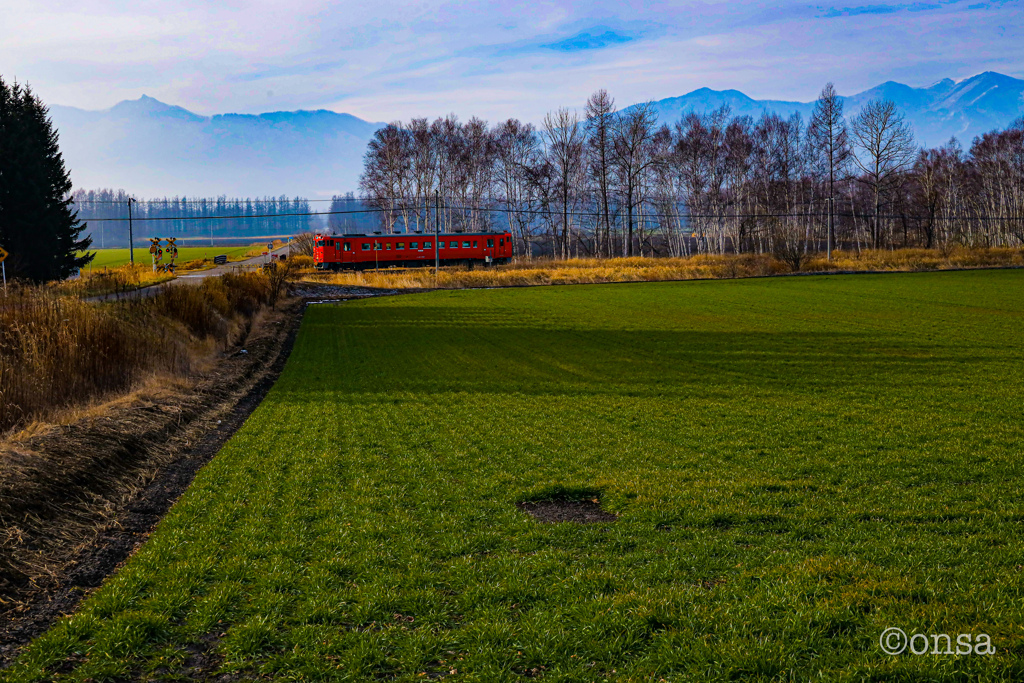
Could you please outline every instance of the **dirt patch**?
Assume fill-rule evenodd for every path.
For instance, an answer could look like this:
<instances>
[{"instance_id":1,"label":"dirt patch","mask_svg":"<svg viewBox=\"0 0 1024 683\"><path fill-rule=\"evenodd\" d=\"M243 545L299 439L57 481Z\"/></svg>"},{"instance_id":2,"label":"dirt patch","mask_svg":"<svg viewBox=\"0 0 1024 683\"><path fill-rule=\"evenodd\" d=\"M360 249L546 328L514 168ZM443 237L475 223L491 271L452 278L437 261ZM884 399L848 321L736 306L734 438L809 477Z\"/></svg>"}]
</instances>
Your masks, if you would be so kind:
<instances>
[{"instance_id":1,"label":"dirt patch","mask_svg":"<svg viewBox=\"0 0 1024 683\"><path fill-rule=\"evenodd\" d=\"M617 520L617 515L606 511L602 509L597 499L585 500L547 500L518 502L517 506L520 510L529 514L542 523L572 522L580 524L591 524L613 522Z\"/></svg>"},{"instance_id":2,"label":"dirt patch","mask_svg":"<svg viewBox=\"0 0 1024 683\"><path fill-rule=\"evenodd\" d=\"M406 290L370 287L323 284L306 281L301 281L292 286L292 293L296 296L302 297L308 302L312 303L338 301L343 301L380 296L385 296L406 293Z\"/></svg>"},{"instance_id":3,"label":"dirt patch","mask_svg":"<svg viewBox=\"0 0 1024 683\"><path fill-rule=\"evenodd\" d=\"M27 642L44 631L55 619L73 611L83 596L101 584L144 541L161 518L190 484L194 477L250 415L276 381L290 353L305 308L302 301L294 299L252 329L242 345L230 352L191 390L148 400L144 397L75 423L57 426L8 445L0 455L0 665L5 666Z\"/></svg>"}]
</instances>

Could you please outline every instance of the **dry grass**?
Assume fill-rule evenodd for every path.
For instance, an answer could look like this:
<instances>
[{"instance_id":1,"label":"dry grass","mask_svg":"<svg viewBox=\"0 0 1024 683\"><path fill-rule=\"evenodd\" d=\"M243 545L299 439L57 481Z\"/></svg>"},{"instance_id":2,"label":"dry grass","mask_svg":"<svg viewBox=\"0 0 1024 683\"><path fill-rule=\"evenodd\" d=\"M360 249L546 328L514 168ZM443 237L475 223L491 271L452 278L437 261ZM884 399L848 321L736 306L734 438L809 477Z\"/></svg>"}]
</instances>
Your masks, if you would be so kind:
<instances>
[{"instance_id":1,"label":"dry grass","mask_svg":"<svg viewBox=\"0 0 1024 683\"><path fill-rule=\"evenodd\" d=\"M96 270L83 272L80 278L63 281L50 286L58 293L83 297L130 291L173 279L173 275L161 272L153 272L151 266L139 264L134 265L127 264L116 267L106 267Z\"/></svg>"},{"instance_id":2,"label":"dry grass","mask_svg":"<svg viewBox=\"0 0 1024 683\"><path fill-rule=\"evenodd\" d=\"M0 433L47 417L57 411L131 388L155 373L187 374L198 359L216 347L225 348L245 329L251 316L271 298L269 277L256 272L205 279L201 284L173 286L151 298L108 304L92 304L52 287L12 287L6 296L0 296Z\"/></svg>"},{"instance_id":3,"label":"dry grass","mask_svg":"<svg viewBox=\"0 0 1024 683\"><path fill-rule=\"evenodd\" d=\"M686 258L653 258L575 259L563 261L545 260L524 261L494 268L469 270L453 267L442 268L436 277L431 268L329 273L306 272L303 279L330 284L398 289L437 288L449 289L489 287L734 278L772 275L793 272L789 266L769 255L742 254L738 255L702 255ZM800 272L861 271L910 271L1002 266L1024 266L1024 249L956 249L944 254L937 250L906 249L892 251L882 250L853 253L835 252L831 263L819 255L806 260Z\"/></svg>"},{"instance_id":4,"label":"dry grass","mask_svg":"<svg viewBox=\"0 0 1024 683\"><path fill-rule=\"evenodd\" d=\"M945 252L939 250L925 249L874 250L859 252L834 252L831 264L821 254L810 259L802 270L811 271L849 270L894 271L917 271L991 267L1024 266L1024 249L1004 248L982 249L970 249L962 247L956 247Z\"/></svg>"}]
</instances>

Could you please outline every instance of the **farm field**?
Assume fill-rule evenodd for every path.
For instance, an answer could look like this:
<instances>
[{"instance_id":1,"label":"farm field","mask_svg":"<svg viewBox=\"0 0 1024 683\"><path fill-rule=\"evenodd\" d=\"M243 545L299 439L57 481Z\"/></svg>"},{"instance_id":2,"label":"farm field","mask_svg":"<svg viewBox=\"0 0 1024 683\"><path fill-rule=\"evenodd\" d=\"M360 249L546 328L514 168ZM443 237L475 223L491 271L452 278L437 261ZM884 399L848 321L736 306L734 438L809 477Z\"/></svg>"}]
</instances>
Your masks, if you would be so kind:
<instances>
[{"instance_id":1,"label":"farm field","mask_svg":"<svg viewBox=\"0 0 1024 683\"><path fill-rule=\"evenodd\" d=\"M253 246L231 246L229 247L178 247L179 254L176 263L181 264L191 260L195 260L207 258L211 259L218 255L227 255L229 260L240 260L244 258L246 253L253 249ZM115 249L95 249L96 256L90 265L85 268L86 271L100 269L104 267L115 267L130 263L129 248L117 248ZM135 251L136 263L145 264L150 263L149 245L148 241L144 246L136 246Z\"/></svg>"},{"instance_id":2,"label":"farm field","mask_svg":"<svg viewBox=\"0 0 1024 683\"><path fill-rule=\"evenodd\" d=\"M450 681L1024 680L1024 492L1024 271L974 271L431 292L309 307L288 366L262 405L199 476L146 544L71 617L56 624L0 677L12 681L190 678L198 660L244 679ZM878 638L889 626L920 634L990 635L993 654L883 654ZM619 519L587 524L538 522L516 503L551 500L596 500Z\"/></svg>"}]
</instances>

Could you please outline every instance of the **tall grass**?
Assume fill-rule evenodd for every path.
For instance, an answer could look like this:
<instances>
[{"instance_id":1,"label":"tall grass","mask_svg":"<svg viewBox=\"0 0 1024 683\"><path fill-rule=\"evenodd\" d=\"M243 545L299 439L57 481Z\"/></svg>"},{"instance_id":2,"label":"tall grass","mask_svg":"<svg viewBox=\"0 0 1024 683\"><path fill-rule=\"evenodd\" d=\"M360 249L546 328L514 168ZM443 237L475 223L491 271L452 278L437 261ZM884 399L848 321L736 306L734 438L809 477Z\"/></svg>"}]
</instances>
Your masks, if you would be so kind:
<instances>
[{"instance_id":1,"label":"tall grass","mask_svg":"<svg viewBox=\"0 0 1024 683\"><path fill-rule=\"evenodd\" d=\"M410 288L439 288L450 289L534 285L734 278L771 275L794 272L791 266L767 254L742 254L738 255L701 255L685 258L648 258L640 257L607 259L587 258L561 261L534 260L486 269L443 268L436 276L432 268L307 274L306 279L333 284L401 289ZM912 271L995 266L1024 266L1024 249L957 249L946 253L924 249L862 251L858 253L835 252L830 262L821 254L804 260L799 272L862 271Z\"/></svg>"},{"instance_id":2,"label":"tall grass","mask_svg":"<svg viewBox=\"0 0 1024 683\"><path fill-rule=\"evenodd\" d=\"M53 411L114 392L125 390L143 378L157 372L188 374L207 339L226 346L246 319L271 299L269 277L256 271L208 279L197 285L176 285L151 298L111 304L91 304L52 288L30 286L12 287L7 296L0 296L0 432L49 416Z\"/></svg>"},{"instance_id":3,"label":"tall grass","mask_svg":"<svg viewBox=\"0 0 1024 683\"><path fill-rule=\"evenodd\" d=\"M153 272L151 265L134 264L125 264L120 266L84 271L80 277L54 284L53 288L60 293L84 297L130 291L173 279L173 275L162 272Z\"/></svg>"}]
</instances>

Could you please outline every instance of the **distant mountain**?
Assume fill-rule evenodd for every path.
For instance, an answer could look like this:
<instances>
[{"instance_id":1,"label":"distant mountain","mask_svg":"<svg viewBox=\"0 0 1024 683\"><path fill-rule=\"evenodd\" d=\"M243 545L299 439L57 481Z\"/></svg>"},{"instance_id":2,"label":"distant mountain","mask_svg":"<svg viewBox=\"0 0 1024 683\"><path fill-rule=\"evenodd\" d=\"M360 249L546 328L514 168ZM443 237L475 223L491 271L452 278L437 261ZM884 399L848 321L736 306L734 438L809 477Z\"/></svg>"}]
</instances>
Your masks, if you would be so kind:
<instances>
[{"instance_id":1,"label":"distant mountain","mask_svg":"<svg viewBox=\"0 0 1024 683\"><path fill-rule=\"evenodd\" d=\"M229 114L204 117L143 95L139 100L124 101L104 111L88 111L70 107L50 106L50 112L59 133L61 148L76 187L92 188L105 187L122 188L141 196L218 196L300 195L311 198L356 190L366 144L381 124L364 121L354 116L323 110L267 113L258 115Z\"/></svg>"},{"instance_id":2,"label":"distant mountain","mask_svg":"<svg viewBox=\"0 0 1024 683\"><path fill-rule=\"evenodd\" d=\"M333 193L356 191L366 144L381 124L325 110L268 113L257 115L229 114L205 117L145 96L99 112L52 105L51 113L60 135L60 144L76 187L93 188L105 187L122 188L141 196L216 196L299 195L309 198L329 197ZM845 98L847 116L853 116L870 100L880 96L894 100L912 123L919 144L937 147L954 135L967 147L975 136L996 128L1003 128L1024 114L1024 81L990 71L956 83L948 78L924 89L891 82ZM736 90L716 91L704 87L685 95L653 102L662 122L673 124L686 112L711 110L729 104L734 115L760 116L765 110L787 115L797 111L808 121L814 103L753 99Z\"/></svg>"},{"instance_id":3,"label":"distant mountain","mask_svg":"<svg viewBox=\"0 0 1024 683\"><path fill-rule=\"evenodd\" d=\"M892 99L906 115L913 127L918 143L925 146L938 146L955 137L968 147L974 137L997 128L1004 128L1019 117L1024 116L1024 81L993 72L986 72L957 83L947 78L927 88L914 88L900 83L888 82L860 93L843 98L847 117L853 117L870 100L878 98ZM736 90L718 91L702 88L685 95L652 102L660 121L671 125L688 112L713 110L727 104L734 115L748 115L758 119L766 110L787 116L797 111L807 122L811 115L814 103L767 100L755 100Z\"/></svg>"}]
</instances>

